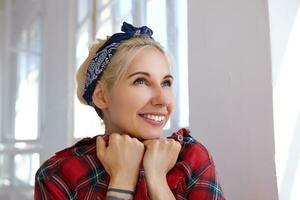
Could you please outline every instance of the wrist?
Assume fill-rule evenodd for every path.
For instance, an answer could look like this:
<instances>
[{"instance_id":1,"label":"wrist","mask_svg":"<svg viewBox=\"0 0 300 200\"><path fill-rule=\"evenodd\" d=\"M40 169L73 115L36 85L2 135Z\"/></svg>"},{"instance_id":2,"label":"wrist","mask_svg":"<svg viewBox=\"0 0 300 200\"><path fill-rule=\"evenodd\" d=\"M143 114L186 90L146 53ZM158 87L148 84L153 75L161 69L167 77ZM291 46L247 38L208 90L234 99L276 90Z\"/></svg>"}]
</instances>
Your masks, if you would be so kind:
<instances>
[{"instance_id":1,"label":"wrist","mask_svg":"<svg viewBox=\"0 0 300 200\"><path fill-rule=\"evenodd\" d=\"M153 168L149 170L145 169L145 177L149 179L158 181L162 182L162 181L166 180L166 173L163 172L158 170L153 170Z\"/></svg>"},{"instance_id":2,"label":"wrist","mask_svg":"<svg viewBox=\"0 0 300 200\"><path fill-rule=\"evenodd\" d=\"M167 185L167 180L165 175L156 173L146 173L145 171L145 176L147 184L149 187L155 189L155 188L159 188L159 187Z\"/></svg>"},{"instance_id":3,"label":"wrist","mask_svg":"<svg viewBox=\"0 0 300 200\"><path fill-rule=\"evenodd\" d=\"M117 188L108 188L106 196L108 198L106 198L107 200L110 199L127 199L125 200L133 199L134 195L134 191L121 189Z\"/></svg>"},{"instance_id":4,"label":"wrist","mask_svg":"<svg viewBox=\"0 0 300 200\"><path fill-rule=\"evenodd\" d=\"M170 199L175 199L168 185L166 176L147 176L146 179L147 186L149 194L152 200L153 199L159 200Z\"/></svg>"},{"instance_id":5,"label":"wrist","mask_svg":"<svg viewBox=\"0 0 300 200\"><path fill-rule=\"evenodd\" d=\"M117 188L121 189L134 191L136 186L137 180L137 178L134 178L128 177L124 175L120 175L116 176L112 176L110 179L109 184L109 188Z\"/></svg>"}]
</instances>

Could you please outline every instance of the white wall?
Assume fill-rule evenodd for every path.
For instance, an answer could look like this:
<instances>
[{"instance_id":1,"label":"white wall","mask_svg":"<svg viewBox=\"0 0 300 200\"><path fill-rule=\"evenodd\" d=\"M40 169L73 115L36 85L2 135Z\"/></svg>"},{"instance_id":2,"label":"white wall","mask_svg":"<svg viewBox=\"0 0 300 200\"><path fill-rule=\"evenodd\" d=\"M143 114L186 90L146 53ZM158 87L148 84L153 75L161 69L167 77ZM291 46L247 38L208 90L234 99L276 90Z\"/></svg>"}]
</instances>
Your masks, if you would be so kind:
<instances>
[{"instance_id":1,"label":"white wall","mask_svg":"<svg viewBox=\"0 0 300 200\"><path fill-rule=\"evenodd\" d=\"M197 0L189 0L189 71L190 105L190 122L193 133L201 142L205 144L214 156L224 192L227 198L231 200L278 200L275 171L273 118L272 107L272 80L267 0L221 0L217 1Z\"/></svg>"},{"instance_id":2,"label":"white wall","mask_svg":"<svg viewBox=\"0 0 300 200\"><path fill-rule=\"evenodd\" d=\"M69 114L72 108L73 97L73 93L68 91L74 91L74 77L72 76L74 68L75 52L74 42L75 32L75 26L73 22L75 20L74 11L74 1L72 0L65 1L55 0L44 0L44 23L43 30L45 39L43 42L44 47L43 52L43 64L44 68L41 80L43 80L41 84L41 108L45 108L41 112L41 128L40 132L42 142L44 147L49 144L53 144L44 151L44 155L41 156L41 160L44 161L55 152L68 146L70 141L70 136L73 130L72 118Z\"/></svg>"},{"instance_id":3,"label":"white wall","mask_svg":"<svg viewBox=\"0 0 300 200\"><path fill-rule=\"evenodd\" d=\"M269 0L270 24L271 31L272 51L273 79L274 118L275 125L276 157L276 164L278 184L279 199L284 200L300 200L300 144L300 95L299 91L300 83L300 60L299 56L300 48L300 0Z\"/></svg>"},{"instance_id":4,"label":"white wall","mask_svg":"<svg viewBox=\"0 0 300 200\"><path fill-rule=\"evenodd\" d=\"M0 73L0 113L4 112L2 110L3 105L2 107L3 85L3 78L4 60L4 56L5 50L4 52L5 47L5 43L4 36L5 32L3 28L0 28L0 71L3 73ZM5 27L5 23L4 21L5 17L4 6L4 1L2 0L0 0L0 27ZM3 128L2 121L3 120L0 114L0 132L2 132L2 126Z\"/></svg>"}]
</instances>

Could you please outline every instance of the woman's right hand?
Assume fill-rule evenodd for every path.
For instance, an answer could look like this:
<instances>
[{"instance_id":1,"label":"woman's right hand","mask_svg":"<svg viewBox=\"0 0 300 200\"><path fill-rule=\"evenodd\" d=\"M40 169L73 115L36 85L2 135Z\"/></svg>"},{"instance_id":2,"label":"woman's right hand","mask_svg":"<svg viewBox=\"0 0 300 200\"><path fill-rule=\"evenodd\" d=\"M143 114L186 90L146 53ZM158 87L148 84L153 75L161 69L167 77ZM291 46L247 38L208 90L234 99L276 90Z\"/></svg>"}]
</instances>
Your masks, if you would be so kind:
<instances>
[{"instance_id":1,"label":"woman's right hand","mask_svg":"<svg viewBox=\"0 0 300 200\"><path fill-rule=\"evenodd\" d=\"M143 159L144 151L144 144L137 139L131 137L127 135L122 135L115 133L109 135L109 140L107 148L105 142L101 136L97 136L97 157L101 162L107 172L110 176L110 180L109 187L127 189L134 191L138 179L139 169Z\"/></svg>"}]
</instances>

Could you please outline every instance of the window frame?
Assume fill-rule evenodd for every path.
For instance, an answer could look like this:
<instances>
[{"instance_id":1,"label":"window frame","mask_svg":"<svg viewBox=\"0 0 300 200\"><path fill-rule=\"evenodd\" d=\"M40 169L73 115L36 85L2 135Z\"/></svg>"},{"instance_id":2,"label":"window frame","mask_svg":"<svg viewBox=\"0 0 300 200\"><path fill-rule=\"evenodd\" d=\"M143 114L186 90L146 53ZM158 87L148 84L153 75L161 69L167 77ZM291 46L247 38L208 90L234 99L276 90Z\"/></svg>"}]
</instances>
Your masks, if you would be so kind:
<instances>
[{"instance_id":1,"label":"window frame","mask_svg":"<svg viewBox=\"0 0 300 200\"><path fill-rule=\"evenodd\" d=\"M13 47L11 43L12 20L11 15L13 9L15 9L11 1L5 0L3 9L4 13L4 20L5 27L3 36L4 40L3 49L4 55L2 59L1 72L1 82L0 95L1 93L0 108L1 112L0 117L1 120L0 125L0 155L3 159L3 163L2 169L8 169L3 171L6 172L5 177L1 177L3 182L0 186L0 197L6 197L12 200L19 199L24 196L27 196L30 200L33 196L33 187L29 182L27 183L17 178L15 163L15 156L20 155L27 156L27 155L31 156L36 153L40 156L37 162L40 162L40 157L42 150L40 135L40 93L40 83L41 81L40 77L43 55L42 57L42 52L38 53L32 50L27 46L24 48ZM12 56L21 54L22 53L26 53L26 62L31 58L27 55L34 56L39 55L39 66L37 67L39 72L38 84L37 93L38 91L37 102L38 102L37 109L37 139L15 139L15 110L18 87L18 75L17 71L18 65L16 60L12 63ZM36 19L42 20L42 16L40 10L42 7L40 3L38 6L32 9L32 21L22 27L23 32L25 30L29 33L32 29ZM40 43L42 44L43 33L41 20L40 25L41 33ZM27 44L30 45L30 39L27 38ZM11 67L5 67L8 66L14 66L17 68ZM35 173L35 171L31 171L30 173ZM10 181L5 183L5 180Z\"/></svg>"}]
</instances>

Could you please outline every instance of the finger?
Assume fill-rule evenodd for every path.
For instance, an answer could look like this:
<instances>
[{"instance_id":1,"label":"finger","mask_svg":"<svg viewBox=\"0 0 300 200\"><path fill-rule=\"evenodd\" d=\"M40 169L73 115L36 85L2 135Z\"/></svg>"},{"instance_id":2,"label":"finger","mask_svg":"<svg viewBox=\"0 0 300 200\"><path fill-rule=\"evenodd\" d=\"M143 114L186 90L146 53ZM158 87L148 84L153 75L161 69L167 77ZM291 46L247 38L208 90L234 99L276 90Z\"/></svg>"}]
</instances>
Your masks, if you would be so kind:
<instances>
[{"instance_id":1,"label":"finger","mask_svg":"<svg viewBox=\"0 0 300 200\"><path fill-rule=\"evenodd\" d=\"M143 142L142 142L136 138L134 136L132 139L133 142L139 145L142 145L144 148L144 146Z\"/></svg>"},{"instance_id":2,"label":"finger","mask_svg":"<svg viewBox=\"0 0 300 200\"><path fill-rule=\"evenodd\" d=\"M146 147L150 145L153 141L151 140L146 140L144 141L143 142L143 143Z\"/></svg>"},{"instance_id":3,"label":"finger","mask_svg":"<svg viewBox=\"0 0 300 200\"><path fill-rule=\"evenodd\" d=\"M109 134L109 136L110 139L120 138L122 136L120 134L116 133L113 133Z\"/></svg>"},{"instance_id":4,"label":"finger","mask_svg":"<svg viewBox=\"0 0 300 200\"><path fill-rule=\"evenodd\" d=\"M98 157L101 156L99 157L103 157L104 154L105 156L106 148L106 144L103 138L101 137L103 136L98 136L97 138L96 145L97 149L97 153Z\"/></svg>"}]
</instances>

